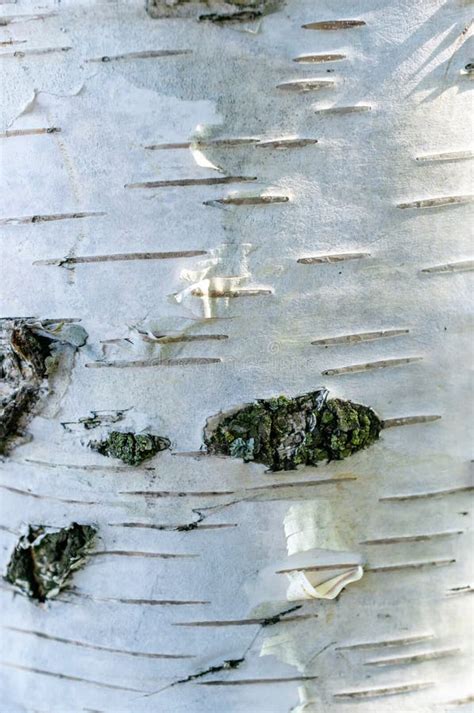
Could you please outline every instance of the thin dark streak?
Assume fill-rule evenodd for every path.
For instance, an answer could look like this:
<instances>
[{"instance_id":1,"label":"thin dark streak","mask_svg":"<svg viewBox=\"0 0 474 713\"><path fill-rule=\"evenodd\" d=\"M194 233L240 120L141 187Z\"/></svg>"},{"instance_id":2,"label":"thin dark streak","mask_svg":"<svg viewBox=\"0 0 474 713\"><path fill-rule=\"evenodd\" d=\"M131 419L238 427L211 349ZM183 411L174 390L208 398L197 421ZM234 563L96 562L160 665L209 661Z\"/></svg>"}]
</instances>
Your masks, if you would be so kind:
<instances>
[{"instance_id":1,"label":"thin dark streak","mask_svg":"<svg viewBox=\"0 0 474 713\"><path fill-rule=\"evenodd\" d=\"M241 138L204 139L197 139L193 141L171 143L153 144L143 147L148 150L162 150L185 149L194 148L198 149L203 148L232 148L250 145L258 143L260 139L253 137L245 137Z\"/></svg>"},{"instance_id":2,"label":"thin dark streak","mask_svg":"<svg viewBox=\"0 0 474 713\"><path fill-rule=\"evenodd\" d=\"M223 680L217 680L201 681L197 683L197 685L210 686L233 686L248 685L271 684L311 681L317 680L320 677L312 675L314 676L301 676L289 677L273 678L251 679Z\"/></svg>"},{"instance_id":3,"label":"thin dark streak","mask_svg":"<svg viewBox=\"0 0 474 713\"><path fill-rule=\"evenodd\" d=\"M133 189L138 188L154 188L198 186L205 185L218 185L234 183L249 182L256 181L257 177L235 176L221 176L223 177L201 178L177 179L142 182L126 184L125 188Z\"/></svg>"},{"instance_id":4,"label":"thin dark streak","mask_svg":"<svg viewBox=\"0 0 474 713\"><path fill-rule=\"evenodd\" d=\"M219 627L248 626L267 626L273 623L279 623L277 622L268 621L274 618L270 617L269 619L261 619L257 618L253 619L231 620L218 620L183 622L173 623L173 626L210 628ZM317 614L308 615L292 616L282 619L281 618L281 623L286 623L302 621L304 620L318 618Z\"/></svg>"},{"instance_id":5,"label":"thin dark streak","mask_svg":"<svg viewBox=\"0 0 474 713\"><path fill-rule=\"evenodd\" d=\"M108 527L119 527L137 529L149 529L161 531L180 532L191 530L205 530L224 529L238 527L238 523L229 523L209 524L191 523L176 525L166 525L143 523L131 522L129 523L108 523ZM196 526L192 527L195 524Z\"/></svg>"},{"instance_id":6,"label":"thin dark streak","mask_svg":"<svg viewBox=\"0 0 474 713\"><path fill-rule=\"evenodd\" d=\"M99 504L94 501L90 501L58 498L58 497L33 493L27 490L23 490L16 488L8 486L1 484L0 489L2 489L12 493L31 497L35 499L50 500L67 504L95 505Z\"/></svg>"},{"instance_id":7,"label":"thin dark streak","mask_svg":"<svg viewBox=\"0 0 474 713\"><path fill-rule=\"evenodd\" d=\"M436 490L419 493L405 494L386 496L379 498L379 502L394 502L411 500L442 496L467 492L474 490L474 485L467 485L453 488Z\"/></svg>"},{"instance_id":8,"label":"thin dark streak","mask_svg":"<svg viewBox=\"0 0 474 713\"><path fill-rule=\"evenodd\" d=\"M50 54L58 52L64 53L69 51L73 48L69 46L65 46L61 47L57 47L41 48L33 49L17 50L10 52L6 52L0 53L0 59L5 57L12 58L23 58L27 56L36 56ZM1 20L0 23L1 26Z\"/></svg>"},{"instance_id":9,"label":"thin dark streak","mask_svg":"<svg viewBox=\"0 0 474 713\"><path fill-rule=\"evenodd\" d=\"M154 367L186 366L212 364L222 363L222 358L193 357L169 359L158 358L145 360L117 361L99 361L86 363L84 367L93 368L131 368Z\"/></svg>"},{"instance_id":10,"label":"thin dark streak","mask_svg":"<svg viewBox=\"0 0 474 713\"><path fill-rule=\"evenodd\" d=\"M387 572L398 571L406 569L419 569L427 567L437 567L450 565L455 563L457 559L451 558L447 558L443 559L418 561L394 564L370 566L364 568L366 572Z\"/></svg>"},{"instance_id":11,"label":"thin dark streak","mask_svg":"<svg viewBox=\"0 0 474 713\"><path fill-rule=\"evenodd\" d=\"M318 140L313 138L293 137L295 138L284 138L269 140L261 140L256 144L256 148L273 148L277 149L298 148L305 147L305 146L318 144Z\"/></svg>"},{"instance_id":12,"label":"thin dark streak","mask_svg":"<svg viewBox=\"0 0 474 713\"><path fill-rule=\"evenodd\" d=\"M187 251L149 252L143 252L101 255L68 257L35 261L33 265L43 265L64 266L81 264L111 262L142 260L161 260L187 258L206 255L208 252L201 250L189 250Z\"/></svg>"},{"instance_id":13,"label":"thin dark streak","mask_svg":"<svg viewBox=\"0 0 474 713\"><path fill-rule=\"evenodd\" d=\"M160 344L169 344L186 342L209 341L220 341L229 339L229 336L224 334L208 334L188 335L184 334L176 335L157 335L157 336L148 334L140 333L140 335L144 341Z\"/></svg>"},{"instance_id":14,"label":"thin dark streak","mask_svg":"<svg viewBox=\"0 0 474 713\"><path fill-rule=\"evenodd\" d=\"M252 206L277 204L282 203L286 203L290 200L289 196L283 195L260 195L256 196L231 196L223 198L206 201L203 204L207 206L218 205Z\"/></svg>"},{"instance_id":15,"label":"thin dark streak","mask_svg":"<svg viewBox=\"0 0 474 713\"><path fill-rule=\"evenodd\" d=\"M293 59L294 62L301 63L323 63L343 60L347 58L345 54L303 54Z\"/></svg>"},{"instance_id":16,"label":"thin dark streak","mask_svg":"<svg viewBox=\"0 0 474 713\"><path fill-rule=\"evenodd\" d=\"M24 44L28 41L26 40L18 40L10 39L8 40L0 41L0 46L8 46L20 44Z\"/></svg>"},{"instance_id":17,"label":"thin dark streak","mask_svg":"<svg viewBox=\"0 0 474 713\"><path fill-rule=\"evenodd\" d=\"M144 690L111 684L61 673L10 663L11 662L0 661L0 665L26 672L31 673L48 676L64 680L93 685L100 687L109 689L140 693L144 693Z\"/></svg>"},{"instance_id":18,"label":"thin dark streak","mask_svg":"<svg viewBox=\"0 0 474 713\"><path fill-rule=\"evenodd\" d=\"M425 273L446 273L465 272L474 270L474 260L467 260L453 263L449 263L443 264L421 269L420 272Z\"/></svg>"},{"instance_id":19,"label":"thin dark streak","mask_svg":"<svg viewBox=\"0 0 474 713\"><path fill-rule=\"evenodd\" d=\"M460 535L465 532L462 530L450 530L448 531L444 531L424 534L404 535L382 538L361 541L359 545L376 545L395 544L407 542L418 542L427 541L433 539L454 536Z\"/></svg>"},{"instance_id":20,"label":"thin dark streak","mask_svg":"<svg viewBox=\"0 0 474 713\"><path fill-rule=\"evenodd\" d=\"M25 15L7 16L0 17L0 26L6 26L10 24L15 24L23 22L27 22L35 20L43 20L57 15L57 12L51 12L47 13L40 13L31 15L23 14Z\"/></svg>"},{"instance_id":21,"label":"thin dark streak","mask_svg":"<svg viewBox=\"0 0 474 713\"><path fill-rule=\"evenodd\" d=\"M315 114L338 114L359 113L363 113L368 112L372 110L372 105L350 105L348 106L337 106L326 108L319 109L315 109Z\"/></svg>"},{"instance_id":22,"label":"thin dark streak","mask_svg":"<svg viewBox=\"0 0 474 713\"><path fill-rule=\"evenodd\" d=\"M21 217L6 218L0 219L0 225L36 224L46 222L71 219L79 219L91 217L97 217L106 215L106 212L76 212L72 213L55 214L45 215L37 215Z\"/></svg>"},{"instance_id":23,"label":"thin dark streak","mask_svg":"<svg viewBox=\"0 0 474 713\"><path fill-rule=\"evenodd\" d=\"M426 199L410 202L397 204L397 208L406 209L417 208L419 209L437 207L442 207L452 205L468 204L474 201L474 195L460 195L456 196L446 196L430 199Z\"/></svg>"},{"instance_id":24,"label":"thin dark streak","mask_svg":"<svg viewBox=\"0 0 474 713\"><path fill-rule=\"evenodd\" d=\"M199 288L192 291L192 295L198 297L204 297L213 299L224 298L233 298L254 296L267 295L273 294L273 290L266 288L245 288L233 290L209 290L208 292L204 292Z\"/></svg>"},{"instance_id":25,"label":"thin dark streak","mask_svg":"<svg viewBox=\"0 0 474 713\"><path fill-rule=\"evenodd\" d=\"M134 657L156 659L187 659L195 657L188 655L179 655L143 652L114 648L93 644L87 642L59 637L35 630L27 630L16 627L4 625L2 628L18 633L33 636L44 640L51 641L104 652L130 656Z\"/></svg>"},{"instance_id":26,"label":"thin dark streak","mask_svg":"<svg viewBox=\"0 0 474 713\"><path fill-rule=\"evenodd\" d=\"M373 369L395 367L404 366L413 363L422 361L424 357L418 356L408 357L388 359L377 361L351 365L347 366L324 370L321 373L326 376L335 376L344 374L365 372Z\"/></svg>"},{"instance_id":27,"label":"thin dark streak","mask_svg":"<svg viewBox=\"0 0 474 713\"><path fill-rule=\"evenodd\" d=\"M90 553L90 557L110 556L146 558L165 559L188 559L197 558L201 555L196 554L172 553L160 553L141 551L113 550L109 551L98 551Z\"/></svg>"},{"instance_id":28,"label":"thin dark streak","mask_svg":"<svg viewBox=\"0 0 474 713\"><path fill-rule=\"evenodd\" d=\"M230 620L214 620L186 622L182 622L174 623L173 626L212 627L241 626L253 626L257 625L263 628L281 623L297 621L312 618L317 618L318 614L294 616L287 616L301 609L303 605L296 605L271 616L265 617Z\"/></svg>"},{"instance_id":29,"label":"thin dark streak","mask_svg":"<svg viewBox=\"0 0 474 713\"><path fill-rule=\"evenodd\" d=\"M159 491L119 491L119 495L123 495L156 498L179 497L201 497L224 496L235 495L235 491Z\"/></svg>"},{"instance_id":30,"label":"thin dark streak","mask_svg":"<svg viewBox=\"0 0 474 713\"><path fill-rule=\"evenodd\" d=\"M365 26L367 22L361 20L348 19L350 20L335 20L321 21L309 23L302 25L302 29L317 30L335 30L348 29Z\"/></svg>"},{"instance_id":31,"label":"thin dark streak","mask_svg":"<svg viewBox=\"0 0 474 713\"><path fill-rule=\"evenodd\" d=\"M313 487L321 484L336 483L358 480L356 476L344 476L338 478L332 477L314 480L287 482L279 482L245 489L245 492L265 491L299 487Z\"/></svg>"},{"instance_id":32,"label":"thin dark streak","mask_svg":"<svg viewBox=\"0 0 474 713\"><path fill-rule=\"evenodd\" d=\"M416 162L429 162L448 161L452 161L465 160L474 158L474 152L468 150L468 151L449 152L445 152L436 154L432 154L422 155L415 157Z\"/></svg>"},{"instance_id":33,"label":"thin dark streak","mask_svg":"<svg viewBox=\"0 0 474 713\"><path fill-rule=\"evenodd\" d=\"M464 585L466 586L462 586L449 589L446 594L451 597L456 596L474 593L474 587L471 585Z\"/></svg>"},{"instance_id":34,"label":"thin dark streak","mask_svg":"<svg viewBox=\"0 0 474 713\"><path fill-rule=\"evenodd\" d=\"M364 663L364 666L387 666L411 664L443 658L456 655L462 652L460 648L456 649L448 649L426 652L417 654L400 656L388 658L384 658L371 660Z\"/></svg>"},{"instance_id":35,"label":"thin dark streak","mask_svg":"<svg viewBox=\"0 0 474 713\"><path fill-rule=\"evenodd\" d=\"M311 342L312 345L323 346L327 346L343 344L356 344L362 342L371 341L385 338L402 336L410 333L410 329L388 329L386 330L348 334L334 337L330 337L318 339Z\"/></svg>"},{"instance_id":36,"label":"thin dark streak","mask_svg":"<svg viewBox=\"0 0 474 713\"><path fill-rule=\"evenodd\" d=\"M332 88L336 87L336 83L334 80L322 79L318 79L302 79L286 82L276 85L276 88L281 90L306 93L307 92Z\"/></svg>"},{"instance_id":37,"label":"thin dark streak","mask_svg":"<svg viewBox=\"0 0 474 713\"><path fill-rule=\"evenodd\" d=\"M338 263L344 261L366 258L370 257L370 253L354 252L356 253L348 253L332 254L317 256L311 256L298 259L297 263L306 265L319 264Z\"/></svg>"},{"instance_id":38,"label":"thin dark streak","mask_svg":"<svg viewBox=\"0 0 474 713\"><path fill-rule=\"evenodd\" d=\"M106 63L111 61L158 58L186 55L192 54L193 51L189 49L185 49L181 50L154 50L140 51L114 55L105 55L100 57L87 59L86 62L91 63Z\"/></svg>"},{"instance_id":39,"label":"thin dark streak","mask_svg":"<svg viewBox=\"0 0 474 713\"><path fill-rule=\"evenodd\" d=\"M426 423L431 423L440 420L442 417L439 415L416 415L418 416L396 417L392 418L383 420L383 428L389 428L403 426L407 426Z\"/></svg>"},{"instance_id":40,"label":"thin dark streak","mask_svg":"<svg viewBox=\"0 0 474 713\"><path fill-rule=\"evenodd\" d=\"M133 598L118 598L98 597L84 593L70 592L73 596L83 599L87 599L96 603L105 603L120 604L142 606L198 606L211 604L209 601L201 600L163 600L155 599Z\"/></svg>"},{"instance_id":41,"label":"thin dark streak","mask_svg":"<svg viewBox=\"0 0 474 713\"><path fill-rule=\"evenodd\" d=\"M0 138L8 138L22 136L39 135L59 133L61 132L61 128L52 126L52 127L25 129L8 130L0 134Z\"/></svg>"},{"instance_id":42,"label":"thin dark streak","mask_svg":"<svg viewBox=\"0 0 474 713\"><path fill-rule=\"evenodd\" d=\"M287 574L292 572L303 571L305 572L310 571L323 571L345 569L350 569L358 567L363 566L363 563L359 562L352 562L350 563L339 563L315 565L305 566L301 566L276 570L275 574Z\"/></svg>"},{"instance_id":43,"label":"thin dark streak","mask_svg":"<svg viewBox=\"0 0 474 713\"><path fill-rule=\"evenodd\" d=\"M335 693L333 696L334 699L349 699L368 698L382 696L395 695L412 692L425 689L435 685L431 682L416 682L418 683L407 684L390 687L365 689Z\"/></svg>"},{"instance_id":44,"label":"thin dark streak","mask_svg":"<svg viewBox=\"0 0 474 713\"><path fill-rule=\"evenodd\" d=\"M421 634L400 638L390 639L377 641L365 642L340 646L336 647L336 650L355 650L371 648L386 647L397 647L427 641L435 638L433 634Z\"/></svg>"}]
</instances>

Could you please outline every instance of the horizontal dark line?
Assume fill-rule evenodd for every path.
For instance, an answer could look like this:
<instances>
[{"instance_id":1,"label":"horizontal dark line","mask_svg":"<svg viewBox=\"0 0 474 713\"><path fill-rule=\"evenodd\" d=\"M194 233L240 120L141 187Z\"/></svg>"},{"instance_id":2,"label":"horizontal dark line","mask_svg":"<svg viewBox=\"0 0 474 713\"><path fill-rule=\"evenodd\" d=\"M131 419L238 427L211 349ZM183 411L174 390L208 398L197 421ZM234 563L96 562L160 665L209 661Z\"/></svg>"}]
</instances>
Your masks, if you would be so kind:
<instances>
[{"instance_id":1,"label":"horizontal dark line","mask_svg":"<svg viewBox=\"0 0 474 713\"><path fill-rule=\"evenodd\" d=\"M420 424L427 423L431 423L440 420L442 417L439 415L415 415L417 416L396 417L388 419L383 419L383 428L389 428L403 426Z\"/></svg>"},{"instance_id":2,"label":"horizontal dark line","mask_svg":"<svg viewBox=\"0 0 474 713\"><path fill-rule=\"evenodd\" d=\"M93 63L99 62L106 63L111 61L158 58L186 55L192 54L192 49L182 49L180 50L176 49L174 50L147 50L114 55L105 55L95 58L87 59L86 62Z\"/></svg>"},{"instance_id":3,"label":"horizontal dark line","mask_svg":"<svg viewBox=\"0 0 474 713\"><path fill-rule=\"evenodd\" d=\"M377 641L365 642L340 646L336 647L336 650L352 650L383 647L396 647L406 645L410 645L435 638L433 634L419 634L421 635L406 636L408 637L390 639Z\"/></svg>"},{"instance_id":4,"label":"horizontal dark line","mask_svg":"<svg viewBox=\"0 0 474 713\"><path fill-rule=\"evenodd\" d=\"M346 366L329 369L322 371L322 375L332 376L351 373L356 373L368 371L373 369L404 366L413 363L422 361L424 357L418 356L414 356L412 357L406 357L389 359Z\"/></svg>"},{"instance_id":5,"label":"horizontal dark line","mask_svg":"<svg viewBox=\"0 0 474 713\"><path fill-rule=\"evenodd\" d=\"M182 532L200 530L205 530L224 529L238 527L238 523L221 523L215 524L197 523L184 523L176 525L153 524L145 523L130 522L128 523L108 523L108 527L119 527L135 529L149 529L161 531Z\"/></svg>"},{"instance_id":6,"label":"horizontal dark line","mask_svg":"<svg viewBox=\"0 0 474 713\"><path fill-rule=\"evenodd\" d=\"M335 54L304 54L297 57L293 59L294 62L301 63L323 63L337 61L341 60L346 59L346 55L334 53Z\"/></svg>"},{"instance_id":7,"label":"horizontal dark line","mask_svg":"<svg viewBox=\"0 0 474 713\"><path fill-rule=\"evenodd\" d=\"M131 368L154 367L188 366L195 365L215 364L223 362L221 358L193 357L165 359L159 357L146 360L134 360L126 361L122 360L112 361L99 361L86 363L84 367L93 368Z\"/></svg>"},{"instance_id":8,"label":"horizontal dark line","mask_svg":"<svg viewBox=\"0 0 474 713\"><path fill-rule=\"evenodd\" d=\"M92 217L97 217L106 215L106 212L76 212L72 213L55 214L43 215L37 215L21 217L6 218L0 219L0 225L32 224L54 221L72 219L78 219Z\"/></svg>"},{"instance_id":9,"label":"horizontal dark line","mask_svg":"<svg viewBox=\"0 0 474 713\"><path fill-rule=\"evenodd\" d=\"M58 497L33 493L27 490L23 490L9 486L1 484L0 489L17 494L43 500L52 500L57 502L61 502L67 504L71 504L92 505L99 504L94 501L90 501L58 498Z\"/></svg>"},{"instance_id":10,"label":"horizontal dark line","mask_svg":"<svg viewBox=\"0 0 474 713\"><path fill-rule=\"evenodd\" d=\"M71 681L93 685L104 688L115 690L119 690L140 693L144 693L144 690L121 686L83 678L66 674L44 670L36 668L24 666L3 661L1 661L0 665L31 673L48 676L64 680Z\"/></svg>"},{"instance_id":11,"label":"horizontal dark line","mask_svg":"<svg viewBox=\"0 0 474 713\"><path fill-rule=\"evenodd\" d=\"M24 129L8 130L0 134L0 138L8 138L21 136L38 135L60 133L62 128L52 126L51 127Z\"/></svg>"},{"instance_id":12,"label":"horizontal dark line","mask_svg":"<svg viewBox=\"0 0 474 713\"><path fill-rule=\"evenodd\" d=\"M186 559L199 557L199 554L192 554L160 553L141 551L113 550L109 551L98 551L90 553L90 556L113 556L130 557L147 558L170 559Z\"/></svg>"},{"instance_id":13,"label":"horizontal dark line","mask_svg":"<svg viewBox=\"0 0 474 713\"><path fill-rule=\"evenodd\" d=\"M35 261L33 265L52 265L63 266L80 264L127 261L142 260L157 260L176 259L193 257L206 255L208 252L201 250L189 250L187 251L149 252L123 253L104 255L82 256L68 257Z\"/></svg>"},{"instance_id":14,"label":"horizontal dark line","mask_svg":"<svg viewBox=\"0 0 474 713\"><path fill-rule=\"evenodd\" d=\"M318 676L296 676L294 677L271 678L253 679L221 680L200 681L196 683L199 685L212 686L224 686L247 685L269 684L273 684L295 682L313 681L319 678Z\"/></svg>"},{"instance_id":15,"label":"horizontal dark line","mask_svg":"<svg viewBox=\"0 0 474 713\"><path fill-rule=\"evenodd\" d=\"M302 29L319 30L333 30L348 29L365 26L366 22L362 20L356 20L351 19L347 20L333 20L313 22L302 25Z\"/></svg>"},{"instance_id":16,"label":"horizontal dark line","mask_svg":"<svg viewBox=\"0 0 474 713\"><path fill-rule=\"evenodd\" d=\"M325 346L344 344L353 344L385 338L403 336L409 333L410 329L389 329L383 330L365 332L355 333L332 337L322 338L315 340L311 342L312 345Z\"/></svg>"},{"instance_id":17,"label":"horizontal dark line","mask_svg":"<svg viewBox=\"0 0 474 713\"><path fill-rule=\"evenodd\" d=\"M221 176L223 177L203 178L177 179L142 182L126 184L124 188L157 188L185 186L218 185L234 183L257 181L257 177L235 176Z\"/></svg>"},{"instance_id":18,"label":"horizontal dark line","mask_svg":"<svg viewBox=\"0 0 474 713\"><path fill-rule=\"evenodd\" d=\"M419 208L444 207L445 206L470 203L474 201L474 195L459 195L455 196L446 196L433 198L398 204L397 207L402 209Z\"/></svg>"},{"instance_id":19,"label":"horizontal dark line","mask_svg":"<svg viewBox=\"0 0 474 713\"><path fill-rule=\"evenodd\" d=\"M69 51L73 48L69 46L63 46L61 47L55 47L19 50L8 52L0 53L0 60L2 57L17 58L22 58L26 56L37 56L55 53L58 52L65 52Z\"/></svg>"},{"instance_id":20,"label":"horizontal dark line","mask_svg":"<svg viewBox=\"0 0 474 713\"><path fill-rule=\"evenodd\" d=\"M359 259L370 257L370 253L355 252L353 253L346 253L311 256L298 259L297 263L306 265L317 264L325 264L338 263L344 261Z\"/></svg>"},{"instance_id":21,"label":"horizontal dark line","mask_svg":"<svg viewBox=\"0 0 474 713\"><path fill-rule=\"evenodd\" d=\"M54 636L46 633L34 630L26 630L11 626L3 626L3 628L17 633L34 636L41 639L90 649L104 652L131 656L136 657L156 659L188 659L193 657L186 655L178 655L155 653L133 651L103 646L81 641Z\"/></svg>"},{"instance_id":22,"label":"horizontal dark line","mask_svg":"<svg viewBox=\"0 0 474 713\"><path fill-rule=\"evenodd\" d=\"M368 698L381 696L402 694L425 689L434 685L432 682L421 682L417 683L407 684L390 687L366 689L336 693L333 696L334 699L347 699Z\"/></svg>"},{"instance_id":23,"label":"horizontal dark line","mask_svg":"<svg viewBox=\"0 0 474 713\"><path fill-rule=\"evenodd\" d=\"M385 501L390 502L411 500L442 496L466 492L474 491L474 485L466 485L463 486L452 488L429 491L420 493L404 494L385 496L378 499L382 502Z\"/></svg>"}]
</instances>

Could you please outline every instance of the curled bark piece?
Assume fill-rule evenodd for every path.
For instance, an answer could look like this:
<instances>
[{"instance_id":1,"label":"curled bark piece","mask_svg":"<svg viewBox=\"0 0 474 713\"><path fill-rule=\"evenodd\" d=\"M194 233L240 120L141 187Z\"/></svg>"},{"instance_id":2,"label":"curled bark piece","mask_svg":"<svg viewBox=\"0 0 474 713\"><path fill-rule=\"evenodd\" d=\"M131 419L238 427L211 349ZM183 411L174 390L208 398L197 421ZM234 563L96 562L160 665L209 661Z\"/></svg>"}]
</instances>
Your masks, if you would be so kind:
<instances>
[{"instance_id":1,"label":"curled bark piece","mask_svg":"<svg viewBox=\"0 0 474 713\"><path fill-rule=\"evenodd\" d=\"M30 598L43 602L56 596L61 590L65 588L72 572L84 564L86 556L91 549L95 539L96 529L89 525L82 525L73 522L69 527L55 530L41 526L37 527L29 526L28 533L21 537L13 553L7 568L5 579L16 587Z\"/></svg>"},{"instance_id":2,"label":"curled bark piece","mask_svg":"<svg viewBox=\"0 0 474 713\"><path fill-rule=\"evenodd\" d=\"M293 470L299 465L315 465L320 461L340 460L373 443L379 436L383 423L371 408L339 399L327 399L328 392L325 388L293 398L282 396L266 400L259 400L227 415L223 414L205 425L204 441L210 454L221 454L241 458L246 462L253 461L267 465L272 471Z\"/></svg>"}]
</instances>

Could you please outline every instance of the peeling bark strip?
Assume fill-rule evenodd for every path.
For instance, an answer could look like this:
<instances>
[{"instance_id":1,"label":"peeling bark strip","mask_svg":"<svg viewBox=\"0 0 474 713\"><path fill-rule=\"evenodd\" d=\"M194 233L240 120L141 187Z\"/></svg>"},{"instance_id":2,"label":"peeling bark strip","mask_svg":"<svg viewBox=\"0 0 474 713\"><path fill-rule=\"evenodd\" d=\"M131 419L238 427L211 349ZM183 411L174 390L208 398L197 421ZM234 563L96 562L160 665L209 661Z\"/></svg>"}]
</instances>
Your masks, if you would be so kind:
<instances>
[{"instance_id":1,"label":"peeling bark strip","mask_svg":"<svg viewBox=\"0 0 474 713\"><path fill-rule=\"evenodd\" d=\"M328 390L321 389L295 398L280 397L267 400L259 400L227 415L219 415L207 423L204 432L204 441L210 454L221 454L265 464L275 471L295 469L299 464L314 465L321 461L340 460L369 445L378 439L383 423L370 407L338 399L328 399Z\"/></svg>"},{"instance_id":2,"label":"peeling bark strip","mask_svg":"<svg viewBox=\"0 0 474 713\"><path fill-rule=\"evenodd\" d=\"M28 534L20 538L8 565L5 579L29 597L42 602L54 597L67 586L68 581L72 572L82 566L94 543L96 530L93 526L74 523L68 527L57 530L49 530L42 526L37 527L29 526Z\"/></svg>"},{"instance_id":3,"label":"peeling bark strip","mask_svg":"<svg viewBox=\"0 0 474 713\"><path fill-rule=\"evenodd\" d=\"M103 455L119 459L128 465L135 466L152 457L161 451L168 449L172 443L166 438L147 433L141 434L136 434L129 432L124 433L116 431L112 431L104 441L93 441L89 443L89 447Z\"/></svg>"}]
</instances>

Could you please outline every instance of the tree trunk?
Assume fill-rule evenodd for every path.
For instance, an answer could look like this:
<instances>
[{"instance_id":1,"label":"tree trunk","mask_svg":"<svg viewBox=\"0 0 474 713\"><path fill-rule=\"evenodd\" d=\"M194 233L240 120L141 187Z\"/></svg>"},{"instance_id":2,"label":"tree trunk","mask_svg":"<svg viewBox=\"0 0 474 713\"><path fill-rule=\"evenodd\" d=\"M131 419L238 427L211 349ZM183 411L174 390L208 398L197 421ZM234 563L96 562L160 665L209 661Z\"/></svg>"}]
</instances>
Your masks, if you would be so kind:
<instances>
[{"instance_id":1,"label":"tree trunk","mask_svg":"<svg viewBox=\"0 0 474 713\"><path fill-rule=\"evenodd\" d=\"M2 584L1 713L166 713L358 711L438 711L472 701L471 667L466 636L471 539L468 417L469 273L470 161L468 3L460 0L327 2L289 0L285 3L150 3L147 14L143 0L48 0L40 6L20 0L1 7L0 54L3 90L1 150L4 184L0 214L3 272L4 406L26 385L34 394L11 433L0 470L2 571L6 575L15 547L29 526L55 532L74 523L96 527L95 547L67 582L38 603L13 576ZM324 386L332 398L372 407L384 426L376 442L324 453L321 462L281 471L256 457L255 439L232 441L228 454L204 448L206 424L224 423L222 414L259 400L313 393ZM257 432L281 416L274 402L258 405ZM42 354L36 367L29 336ZM87 331L87 344L77 339L77 325ZM36 569L33 592L42 588Z\"/></svg>"}]
</instances>

